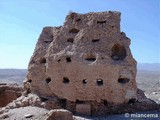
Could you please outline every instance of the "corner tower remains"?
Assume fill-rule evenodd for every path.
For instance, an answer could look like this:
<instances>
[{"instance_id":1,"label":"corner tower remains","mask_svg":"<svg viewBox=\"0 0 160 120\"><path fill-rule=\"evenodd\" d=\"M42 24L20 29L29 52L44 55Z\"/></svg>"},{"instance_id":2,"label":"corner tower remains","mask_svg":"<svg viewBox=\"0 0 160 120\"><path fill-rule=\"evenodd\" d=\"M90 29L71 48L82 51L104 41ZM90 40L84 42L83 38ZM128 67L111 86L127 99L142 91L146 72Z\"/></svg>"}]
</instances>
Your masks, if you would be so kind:
<instances>
[{"instance_id":1,"label":"corner tower remains","mask_svg":"<svg viewBox=\"0 0 160 120\"><path fill-rule=\"evenodd\" d=\"M41 97L46 98L50 97L54 98L55 97L64 102L64 107L72 110L73 111L79 111L87 106L88 111L95 111L99 108L95 108L95 103L104 105L109 103L118 104L126 103L137 99L136 72L136 62L133 57L129 48L130 40L125 33L120 31L120 13L108 11L109 12L98 12L96 13L92 12L85 14L71 13L67 16L63 26L57 27L45 27L42 32L37 42L36 47L29 63L28 69L28 73L25 80L24 85L27 90L37 94ZM73 105L72 107L67 104L72 103Z\"/></svg>"}]
</instances>

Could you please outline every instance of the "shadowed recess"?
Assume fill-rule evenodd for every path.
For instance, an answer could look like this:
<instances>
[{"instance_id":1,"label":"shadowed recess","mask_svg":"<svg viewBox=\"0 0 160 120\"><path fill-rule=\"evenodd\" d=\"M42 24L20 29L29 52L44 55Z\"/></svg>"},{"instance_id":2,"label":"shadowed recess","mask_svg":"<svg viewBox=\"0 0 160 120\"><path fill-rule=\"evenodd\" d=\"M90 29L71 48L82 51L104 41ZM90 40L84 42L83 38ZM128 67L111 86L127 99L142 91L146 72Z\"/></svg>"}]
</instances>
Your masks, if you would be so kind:
<instances>
[{"instance_id":1,"label":"shadowed recess","mask_svg":"<svg viewBox=\"0 0 160 120\"><path fill-rule=\"evenodd\" d=\"M67 84L71 81L67 78L69 77L63 77L63 83Z\"/></svg>"},{"instance_id":2,"label":"shadowed recess","mask_svg":"<svg viewBox=\"0 0 160 120\"><path fill-rule=\"evenodd\" d=\"M124 84L128 83L130 80L131 79L125 78L119 78L118 81L119 83Z\"/></svg>"},{"instance_id":3,"label":"shadowed recess","mask_svg":"<svg viewBox=\"0 0 160 120\"><path fill-rule=\"evenodd\" d=\"M111 52L112 50L111 58L114 60L124 60L126 56L126 51L125 47L119 44L115 44L112 48Z\"/></svg>"},{"instance_id":4,"label":"shadowed recess","mask_svg":"<svg viewBox=\"0 0 160 120\"><path fill-rule=\"evenodd\" d=\"M74 28L73 28L69 30L69 33L78 33L80 31L78 29Z\"/></svg>"}]
</instances>

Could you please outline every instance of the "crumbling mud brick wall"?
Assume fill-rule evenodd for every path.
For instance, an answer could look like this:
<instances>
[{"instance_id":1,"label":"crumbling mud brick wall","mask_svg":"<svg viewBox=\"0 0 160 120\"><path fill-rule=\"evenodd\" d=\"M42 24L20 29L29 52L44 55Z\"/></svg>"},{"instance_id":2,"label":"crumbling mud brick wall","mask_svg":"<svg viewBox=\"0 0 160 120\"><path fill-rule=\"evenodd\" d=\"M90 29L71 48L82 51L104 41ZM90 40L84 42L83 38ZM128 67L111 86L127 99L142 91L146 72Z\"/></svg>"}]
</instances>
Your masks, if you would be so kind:
<instances>
[{"instance_id":1,"label":"crumbling mud brick wall","mask_svg":"<svg viewBox=\"0 0 160 120\"><path fill-rule=\"evenodd\" d=\"M102 12L82 14L71 12L66 18L63 26L57 27L45 27L42 31L37 43L33 54L29 63L28 69L28 73L24 82L24 86L27 90L37 94L44 97L51 96L56 96L59 98L68 100L73 102L80 101L94 101L98 102L105 101L117 104L126 103L130 100L137 100L136 71L136 62L132 55L129 47L130 45L130 40L125 33L120 31L120 13L113 11L109 11L107 12Z\"/></svg>"}]
</instances>

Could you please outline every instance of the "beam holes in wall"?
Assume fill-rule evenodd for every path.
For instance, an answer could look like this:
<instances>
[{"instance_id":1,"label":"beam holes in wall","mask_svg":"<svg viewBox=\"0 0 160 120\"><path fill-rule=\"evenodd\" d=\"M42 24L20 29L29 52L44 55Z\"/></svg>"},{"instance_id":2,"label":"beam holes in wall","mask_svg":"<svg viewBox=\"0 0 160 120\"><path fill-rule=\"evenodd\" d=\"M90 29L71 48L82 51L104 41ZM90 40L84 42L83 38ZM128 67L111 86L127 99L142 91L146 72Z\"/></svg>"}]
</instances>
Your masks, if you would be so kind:
<instances>
[{"instance_id":1,"label":"beam holes in wall","mask_svg":"<svg viewBox=\"0 0 160 120\"><path fill-rule=\"evenodd\" d=\"M94 62L96 60L96 56L91 54L87 55L86 54L85 60L92 62Z\"/></svg>"},{"instance_id":2,"label":"beam holes in wall","mask_svg":"<svg viewBox=\"0 0 160 120\"><path fill-rule=\"evenodd\" d=\"M97 79L97 81L96 81L98 86L104 85L103 84L103 80L101 79Z\"/></svg>"},{"instance_id":3,"label":"beam holes in wall","mask_svg":"<svg viewBox=\"0 0 160 120\"><path fill-rule=\"evenodd\" d=\"M44 102L48 100L47 98L41 97L40 98L41 102Z\"/></svg>"},{"instance_id":4,"label":"beam holes in wall","mask_svg":"<svg viewBox=\"0 0 160 120\"><path fill-rule=\"evenodd\" d=\"M46 81L47 84L51 82L51 78L47 78Z\"/></svg>"},{"instance_id":5,"label":"beam holes in wall","mask_svg":"<svg viewBox=\"0 0 160 120\"><path fill-rule=\"evenodd\" d=\"M83 101L76 99L76 104L84 104L86 102L84 101Z\"/></svg>"},{"instance_id":6,"label":"beam holes in wall","mask_svg":"<svg viewBox=\"0 0 160 120\"><path fill-rule=\"evenodd\" d=\"M71 58L70 57L66 57L66 61L69 62L71 62Z\"/></svg>"},{"instance_id":7,"label":"beam holes in wall","mask_svg":"<svg viewBox=\"0 0 160 120\"><path fill-rule=\"evenodd\" d=\"M71 81L67 78L69 77L63 77L63 83L65 84L67 84Z\"/></svg>"},{"instance_id":8,"label":"beam holes in wall","mask_svg":"<svg viewBox=\"0 0 160 120\"><path fill-rule=\"evenodd\" d=\"M73 28L69 30L69 33L78 33L80 31L78 29L74 28Z\"/></svg>"},{"instance_id":9,"label":"beam holes in wall","mask_svg":"<svg viewBox=\"0 0 160 120\"><path fill-rule=\"evenodd\" d=\"M93 57L94 58L86 58L85 60L93 62L97 59Z\"/></svg>"},{"instance_id":10,"label":"beam holes in wall","mask_svg":"<svg viewBox=\"0 0 160 120\"><path fill-rule=\"evenodd\" d=\"M96 42L100 41L100 39L92 39L92 42Z\"/></svg>"},{"instance_id":11,"label":"beam holes in wall","mask_svg":"<svg viewBox=\"0 0 160 120\"><path fill-rule=\"evenodd\" d=\"M118 60L124 60L126 56L126 51L125 47L119 44L115 44L112 48L111 52L112 50L111 57L112 59L117 61Z\"/></svg>"},{"instance_id":12,"label":"beam holes in wall","mask_svg":"<svg viewBox=\"0 0 160 120\"><path fill-rule=\"evenodd\" d=\"M106 19L105 21L97 21L97 24L102 24L106 23Z\"/></svg>"},{"instance_id":13,"label":"beam holes in wall","mask_svg":"<svg viewBox=\"0 0 160 120\"><path fill-rule=\"evenodd\" d=\"M71 38L67 39L67 42L73 43L74 42L74 38Z\"/></svg>"},{"instance_id":14,"label":"beam holes in wall","mask_svg":"<svg viewBox=\"0 0 160 120\"><path fill-rule=\"evenodd\" d=\"M44 43L51 43L53 41L44 41Z\"/></svg>"},{"instance_id":15,"label":"beam holes in wall","mask_svg":"<svg viewBox=\"0 0 160 120\"><path fill-rule=\"evenodd\" d=\"M103 100L103 103L106 107L108 104L107 100Z\"/></svg>"},{"instance_id":16,"label":"beam holes in wall","mask_svg":"<svg viewBox=\"0 0 160 120\"><path fill-rule=\"evenodd\" d=\"M41 58L40 61L40 63L46 63L46 59L45 58Z\"/></svg>"},{"instance_id":17,"label":"beam holes in wall","mask_svg":"<svg viewBox=\"0 0 160 120\"><path fill-rule=\"evenodd\" d=\"M131 98L130 100L129 98L128 104L134 104L136 102L136 98Z\"/></svg>"},{"instance_id":18,"label":"beam holes in wall","mask_svg":"<svg viewBox=\"0 0 160 120\"><path fill-rule=\"evenodd\" d=\"M82 84L87 84L87 80L85 79L84 78L82 82L84 83Z\"/></svg>"},{"instance_id":19,"label":"beam holes in wall","mask_svg":"<svg viewBox=\"0 0 160 120\"><path fill-rule=\"evenodd\" d=\"M62 59L58 59L57 62L59 63L61 60Z\"/></svg>"},{"instance_id":20,"label":"beam holes in wall","mask_svg":"<svg viewBox=\"0 0 160 120\"><path fill-rule=\"evenodd\" d=\"M77 18L76 21L79 22L82 20L79 18Z\"/></svg>"},{"instance_id":21,"label":"beam holes in wall","mask_svg":"<svg viewBox=\"0 0 160 120\"><path fill-rule=\"evenodd\" d=\"M26 82L32 83L32 80L30 79Z\"/></svg>"},{"instance_id":22,"label":"beam holes in wall","mask_svg":"<svg viewBox=\"0 0 160 120\"><path fill-rule=\"evenodd\" d=\"M128 83L130 80L131 79L125 78L119 78L118 81L119 83L124 84Z\"/></svg>"}]
</instances>

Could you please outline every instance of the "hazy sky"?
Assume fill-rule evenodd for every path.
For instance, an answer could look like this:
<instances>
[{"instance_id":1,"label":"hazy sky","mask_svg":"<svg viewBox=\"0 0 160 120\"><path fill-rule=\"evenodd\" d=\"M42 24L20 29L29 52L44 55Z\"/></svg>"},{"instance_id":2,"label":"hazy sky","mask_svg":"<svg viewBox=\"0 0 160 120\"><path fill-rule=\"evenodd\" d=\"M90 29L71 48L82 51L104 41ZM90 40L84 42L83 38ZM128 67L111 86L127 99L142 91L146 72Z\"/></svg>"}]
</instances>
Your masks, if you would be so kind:
<instances>
[{"instance_id":1,"label":"hazy sky","mask_svg":"<svg viewBox=\"0 0 160 120\"><path fill-rule=\"evenodd\" d=\"M105 11L112 10L121 12L121 31L124 31L131 40L131 46L132 53L135 59L140 63L160 63L160 0L0 0L0 68L27 68L29 60L33 52L35 45L43 27L48 26L59 26L63 24L66 15L71 11L82 13L101 11Z\"/></svg>"}]
</instances>

